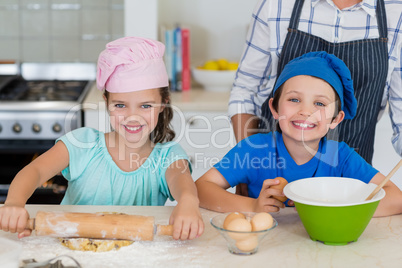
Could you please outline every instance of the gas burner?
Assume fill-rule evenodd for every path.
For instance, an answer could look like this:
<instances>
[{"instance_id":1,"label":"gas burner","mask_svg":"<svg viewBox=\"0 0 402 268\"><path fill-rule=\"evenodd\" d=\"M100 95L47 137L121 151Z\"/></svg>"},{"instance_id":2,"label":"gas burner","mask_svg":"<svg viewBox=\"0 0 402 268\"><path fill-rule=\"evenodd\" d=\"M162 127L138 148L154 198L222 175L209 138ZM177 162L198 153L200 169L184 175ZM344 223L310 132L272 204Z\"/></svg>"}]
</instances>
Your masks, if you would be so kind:
<instances>
[{"instance_id":1,"label":"gas burner","mask_svg":"<svg viewBox=\"0 0 402 268\"><path fill-rule=\"evenodd\" d=\"M0 90L0 100L3 101L7 101L18 100L22 94L23 94L26 89L26 81L20 76L0 76L1 85Z\"/></svg>"},{"instance_id":2,"label":"gas burner","mask_svg":"<svg viewBox=\"0 0 402 268\"><path fill-rule=\"evenodd\" d=\"M77 101L81 95L84 89L88 83L88 81L61 81L57 80L47 81L49 80L26 81L22 79L15 79L14 81L8 84L8 85L1 89L0 96L0 100L13 101L41 101L39 102L48 101Z\"/></svg>"},{"instance_id":3,"label":"gas burner","mask_svg":"<svg viewBox=\"0 0 402 268\"><path fill-rule=\"evenodd\" d=\"M88 81L64 81L55 80L51 81L27 81L27 87L28 89L22 97L21 100L34 101L77 101L86 85L87 85Z\"/></svg>"}]
</instances>

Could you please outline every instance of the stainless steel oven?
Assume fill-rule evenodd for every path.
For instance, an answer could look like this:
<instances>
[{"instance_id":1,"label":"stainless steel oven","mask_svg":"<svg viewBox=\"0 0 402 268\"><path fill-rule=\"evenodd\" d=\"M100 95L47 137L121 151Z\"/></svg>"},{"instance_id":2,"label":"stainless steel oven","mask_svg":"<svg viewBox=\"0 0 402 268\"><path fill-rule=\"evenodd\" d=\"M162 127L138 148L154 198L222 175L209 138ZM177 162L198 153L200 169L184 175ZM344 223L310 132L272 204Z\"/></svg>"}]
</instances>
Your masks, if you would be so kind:
<instances>
[{"instance_id":1,"label":"stainless steel oven","mask_svg":"<svg viewBox=\"0 0 402 268\"><path fill-rule=\"evenodd\" d=\"M95 75L95 64L48 64L22 63L16 74L0 74L0 203L5 201L10 183L18 171L52 146L57 138L72 130L83 126L83 117L82 102L94 83ZM53 178L46 184L37 189L33 195L27 203L54 204L59 203L63 197L67 184L63 176L59 175Z\"/></svg>"}]
</instances>

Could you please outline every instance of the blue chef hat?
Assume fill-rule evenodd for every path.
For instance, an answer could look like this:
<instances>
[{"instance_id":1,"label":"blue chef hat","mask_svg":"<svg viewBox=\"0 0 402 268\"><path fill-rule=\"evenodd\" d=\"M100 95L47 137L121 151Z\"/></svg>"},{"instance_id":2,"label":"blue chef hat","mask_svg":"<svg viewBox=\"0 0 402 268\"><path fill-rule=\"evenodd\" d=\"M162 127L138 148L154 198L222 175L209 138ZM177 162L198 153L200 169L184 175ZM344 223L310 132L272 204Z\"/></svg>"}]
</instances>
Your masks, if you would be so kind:
<instances>
[{"instance_id":1,"label":"blue chef hat","mask_svg":"<svg viewBox=\"0 0 402 268\"><path fill-rule=\"evenodd\" d=\"M321 51L319 52L310 52L303 55L290 61L284 68L277 80L274 88L274 92L285 82L291 78L300 75L307 75L323 79L333 87L339 96L341 103L341 108L345 114L345 119L352 119L356 114L357 102L354 94L353 83L350 72L345 63L334 55Z\"/></svg>"}]
</instances>

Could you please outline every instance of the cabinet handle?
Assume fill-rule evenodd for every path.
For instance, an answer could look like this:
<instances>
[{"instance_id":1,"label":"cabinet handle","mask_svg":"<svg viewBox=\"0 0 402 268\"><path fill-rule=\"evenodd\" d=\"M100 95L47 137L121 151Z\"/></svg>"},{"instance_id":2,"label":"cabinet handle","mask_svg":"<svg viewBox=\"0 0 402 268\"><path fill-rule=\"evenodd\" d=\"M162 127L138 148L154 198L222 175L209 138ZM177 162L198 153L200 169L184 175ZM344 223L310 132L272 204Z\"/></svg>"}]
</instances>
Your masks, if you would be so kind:
<instances>
[{"instance_id":1,"label":"cabinet handle","mask_svg":"<svg viewBox=\"0 0 402 268\"><path fill-rule=\"evenodd\" d=\"M192 117L188 120L188 124L191 126L193 126L195 124L196 118Z\"/></svg>"},{"instance_id":2,"label":"cabinet handle","mask_svg":"<svg viewBox=\"0 0 402 268\"><path fill-rule=\"evenodd\" d=\"M187 120L187 124L190 126L194 126L197 122L198 121L203 122L203 121L207 123L208 124L210 124L209 119L205 117L200 115L195 115L191 117Z\"/></svg>"}]
</instances>

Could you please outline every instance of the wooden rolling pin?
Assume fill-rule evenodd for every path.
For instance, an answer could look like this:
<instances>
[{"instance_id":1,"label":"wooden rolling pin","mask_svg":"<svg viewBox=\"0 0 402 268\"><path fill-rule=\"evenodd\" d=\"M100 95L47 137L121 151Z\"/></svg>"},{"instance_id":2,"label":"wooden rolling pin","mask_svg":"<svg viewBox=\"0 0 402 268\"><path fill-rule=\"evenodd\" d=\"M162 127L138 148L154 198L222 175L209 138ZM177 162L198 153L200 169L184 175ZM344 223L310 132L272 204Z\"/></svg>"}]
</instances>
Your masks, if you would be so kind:
<instances>
[{"instance_id":1,"label":"wooden rolling pin","mask_svg":"<svg viewBox=\"0 0 402 268\"><path fill-rule=\"evenodd\" d=\"M48 212L38 211L35 219L29 219L26 229L35 230L36 235L41 236L64 237L81 237L97 239L117 239L137 241L153 240L154 234L159 235L173 235L173 225L154 225L154 217L148 216L142 216L122 214L86 213L58 212Z\"/></svg>"}]
</instances>

